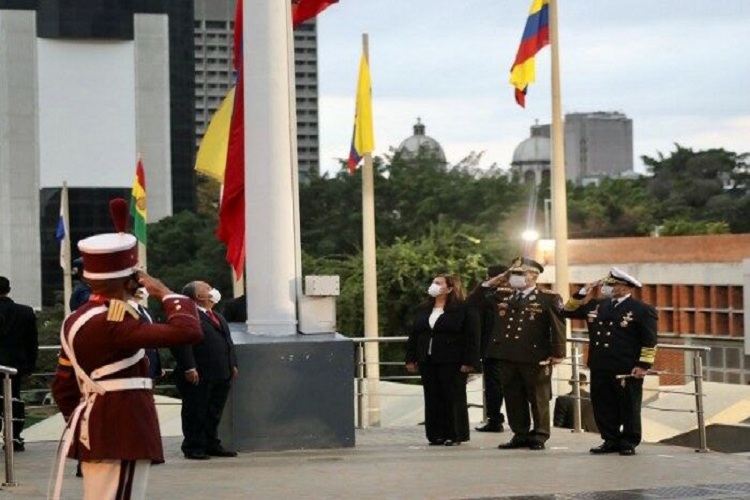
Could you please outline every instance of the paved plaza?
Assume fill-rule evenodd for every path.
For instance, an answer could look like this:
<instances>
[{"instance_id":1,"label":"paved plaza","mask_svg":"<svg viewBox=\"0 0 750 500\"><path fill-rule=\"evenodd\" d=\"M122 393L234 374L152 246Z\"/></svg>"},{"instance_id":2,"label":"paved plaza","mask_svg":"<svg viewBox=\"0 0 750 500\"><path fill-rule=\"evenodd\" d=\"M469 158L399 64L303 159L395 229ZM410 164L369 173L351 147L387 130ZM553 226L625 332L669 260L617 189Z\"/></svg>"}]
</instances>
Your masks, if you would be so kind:
<instances>
[{"instance_id":1,"label":"paved plaza","mask_svg":"<svg viewBox=\"0 0 750 500\"><path fill-rule=\"evenodd\" d=\"M643 444L634 457L589 455L588 449L600 442L598 436L555 429L546 451L513 450L501 451L495 447L510 438L509 433L497 434L472 433L471 441L456 447L427 447L421 426L358 429L356 447L345 449L242 453L235 459L216 458L206 461L190 461L183 458L179 449L180 437L165 437L166 464L152 467L148 498L153 499L339 499L476 499L507 498L544 500L719 499L750 499L750 457L716 453L696 453L693 449L656 444ZM1 488L0 498L44 499L57 445L54 441L28 442L27 451L16 455L16 476L19 486ZM74 462L68 460L63 498L81 498L81 480L74 477Z\"/></svg>"}]
</instances>

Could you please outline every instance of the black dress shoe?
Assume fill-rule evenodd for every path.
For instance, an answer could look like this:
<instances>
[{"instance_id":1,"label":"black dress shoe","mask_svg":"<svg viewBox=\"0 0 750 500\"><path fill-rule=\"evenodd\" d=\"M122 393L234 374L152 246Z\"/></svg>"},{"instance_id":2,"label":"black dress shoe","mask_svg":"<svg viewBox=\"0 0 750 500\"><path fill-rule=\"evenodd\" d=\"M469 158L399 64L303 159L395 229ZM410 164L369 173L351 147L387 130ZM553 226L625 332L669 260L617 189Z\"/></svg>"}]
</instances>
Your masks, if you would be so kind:
<instances>
[{"instance_id":1,"label":"black dress shoe","mask_svg":"<svg viewBox=\"0 0 750 500\"><path fill-rule=\"evenodd\" d=\"M615 453L620 451L620 446L616 444L606 442L601 445L590 449L590 453L595 454L602 454Z\"/></svg>"},{"instance_id":2,"label":"black dress shoe","mask_svg":"<svg viewBox=\"0 0 750 500\"><path fill-rule=\"evenodd\" d=\"M619 454L623 456L631 456L636 454L635 449L631 447L623 447L623 448L619 450Z\"/></svg>"},{"instance_id":3,"label":"black dress shoe","mask_svg":"<svg viewBox=\"0 0 750 500\"><path fill-rule=\"evenodd\" d=\"M445 442L445 440L441 440L443 439L439 440L433 440L429 442L429 445L432 446L443 446Z\"/></svg>"},{"instance_id":4,"label":"black dress shoe","mask_svg":"<svg viewBox=\"0 0 750 500\"><path fill-rule=\"evenodd\" d=\"M215 457L235 457L239 454L235 451L231 450L227 450L223 448L216 448L218 449L207 450L207 455Z\"/></svg>"},{"instance_id":5,"label":"black dress shoe","mask_svg":"<svg viewBox=\"0 0 750 500\"><path fill-rule=\"evenodd\" d=\"M195 460L206 460L210 459L209 455L203 452L185 452L184 455L186 459Z\"/></svg>"},{"instance_id":6,"label":"black dress shoe","mask_svg":"<svg viewBox=\"0 0 750 500\"><path fill-rule=\"evenodd\" d=\"M481 426L475 427L475 430L479 432L486 432L499 433L504 432L504 428L502 424L499 424L488 422Z\"/></svg>"},{"instance_id":7,"label":"black dress shoe","mask_svg":"<svg viewBox=\"0 0 750 500\"><path fill-rule=\"evenodd\" d=\"M516 449L525 448L529 446L528 442L520 440L512 440L506 443L498 445L498 449Z\"/></svg>"},{"instance_id":8,"label":"black dress shoe","mask_svg":"<svg viewBox=\"0 0 750 500\"><path fill-rule=\"evenodd\" d=\"M543 450L545 449L545 445L543 442L539 441L533 441L528 444L528 448L531 450Z\"/></svg>"}]
</instances>

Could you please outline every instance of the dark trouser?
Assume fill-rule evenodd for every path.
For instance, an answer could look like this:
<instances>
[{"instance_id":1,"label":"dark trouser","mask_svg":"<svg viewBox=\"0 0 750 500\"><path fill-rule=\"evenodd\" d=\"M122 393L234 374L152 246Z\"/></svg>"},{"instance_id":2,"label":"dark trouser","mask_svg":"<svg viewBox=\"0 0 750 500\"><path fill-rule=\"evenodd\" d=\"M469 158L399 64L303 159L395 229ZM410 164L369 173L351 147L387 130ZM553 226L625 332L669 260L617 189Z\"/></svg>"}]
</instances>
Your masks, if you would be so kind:
<instances>
[{"instance_id":1,"label":"dark trouser","mask_svg":"<svg viewBox=\"0 0 750 500\"><path fill-rule=\"evenodd\" d=\"M21 397L21 375L15 374L17 375L10 376L11 384L12 407L13 421L12 427L13 433L13 441L20 443L24 442L21 436L25 423L25 405ZM4 416L4 402L2 389L0 386L0 416ZM4 377L0 377L1 382Z\"/></svg>"},{"instance_id":2,"label":"dark trouser","mask_svg":"<svg viewBox=\"0 0 750 500\"><path fill-rule=\"evenodd\" d=\"M487 421L491 424L504 424L505 420L505 416L501 413L501 409L503 400L503 389L501 381L500 368L500 360L492 358L482 360L483 370L484 396L484 402Z\"/></svg>"},{"instance_id":3,"label":"dark trouser","mask_svg":"<svg viewBox=\"0 0 750 500\"><path fill-rule=\"evenodd\" d=\"M230 386L230 379L219 381L201 379L197 385L190 384L181 373L175 377L177 387L182 397L181 421L184 438L181 449L185 453L199 453L220 448L220 441L218 437L218 427L229 392Z\"/></svg>"},{"instance_id":4,"label":"dark trouser","mask_svg":"<svg viewBox=\"0 0 750 500\"><path fill-rule=\"evenodd\" d=\"M460 441L469 441L469 422L466 389L467 375L460 371L461 363L432 363L428 360L419 364L421 378L423 386L425 407L425 429L427 438L431 443L445 440Z\"/></svg>"},{"instance_id":5,"label":"dark trouser","mask_svg":"<svg viewBox=\"0 0 750 500\"><path fill-rule=\"evenodd\" d=\"M542 366L531 364L523 364L503 360L500 364L501 382L504 389L504 395L509 425L514 434L513 440L524 442L538 441L544 443L550 438L550 412L549 403L551 396L551 374Z\"/></svg>"},{"instance_id":6,"label":"dark trouser","mask_svg":"<svg viewBox=\"0 0 750 500\"><path fill-rule=\"evenodd\" d=\"M641 441L641 408L643 385L643 379L629 378L618 381L615 377L619 372L604 370L591 370L591 398L595 419L601 436L604 441L624 447L635 448Z\"/></svg>"}]
</instances>

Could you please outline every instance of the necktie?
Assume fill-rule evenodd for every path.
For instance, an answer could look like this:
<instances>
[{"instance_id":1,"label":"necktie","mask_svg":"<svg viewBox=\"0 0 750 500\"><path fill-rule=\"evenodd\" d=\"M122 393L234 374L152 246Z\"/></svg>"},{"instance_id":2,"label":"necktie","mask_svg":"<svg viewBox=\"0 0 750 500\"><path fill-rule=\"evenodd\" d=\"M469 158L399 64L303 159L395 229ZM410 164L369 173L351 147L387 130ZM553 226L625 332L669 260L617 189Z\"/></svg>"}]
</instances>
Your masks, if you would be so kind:
<instances>
[{"instance_id":1,"label":"necktie","mask_svg":"<svg viewBox=\"0 0 750 500\"><path fill-rule=\"evenodd\" d=\"M618 306L619 302L617 299L613 299L612 302L612 307L615 308Z\"/></svg>"},{"instance_id":2,"label":"necktie","mask_svg":"<svg viewBox=\"0 0 750 500\"><path fill-rule=\"evenodd\" d=\"M206 312L210 319L216 326L220 326L220 322L219 322L218 318L212 310L207 309Z\"/></svg>"}]
</instances>

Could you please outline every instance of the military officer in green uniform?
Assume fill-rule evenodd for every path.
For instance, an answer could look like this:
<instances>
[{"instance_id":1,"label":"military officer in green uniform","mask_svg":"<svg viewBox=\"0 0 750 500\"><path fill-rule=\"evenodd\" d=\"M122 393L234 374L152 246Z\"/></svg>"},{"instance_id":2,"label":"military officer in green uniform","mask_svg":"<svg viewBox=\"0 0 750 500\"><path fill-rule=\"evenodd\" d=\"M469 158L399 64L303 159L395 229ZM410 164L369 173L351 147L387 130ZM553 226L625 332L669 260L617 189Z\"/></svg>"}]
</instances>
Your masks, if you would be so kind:
<instances>
[{"instance_id":1,"label":"military officer in green uniform","mask_svg":"<svg viewBox=\"0 0 750 500\"><path fill-rule=\"evenodd\" d=\"M604 444L590 449L593 454L617 453L627 456L635 454L635 449L641 440L641 410L643 379L655 361L657 338L657 313L653 307L632 297L631 293L642 285L637 279L614 266L606 278L587 285L572 296L566 304L563 313L566 318L586 319L589 337L588 363L591 373L591 399L596 422Z\"/></svg>"},{"instance_id":2,"label":"military officer in green uniform","mask_svg":"<svg viewBox=\"0 0 750 500\"><path fill-rule=\"evenodd\" d=\"M542 265L530 258L516 258L507 272L483 282L483 299L494 305L498 314L487 350L488 354L500 360L500 373L509 425L514 435L510 442L499 445L499 449L528 448L532 450L543 450L550 435L551 372L553 366L561 362L565 356L566 332L564 320L561 315L562 299L558 294L537 287L536 283L539 275L544 269Z\"/></svg>"}]
</instances>

